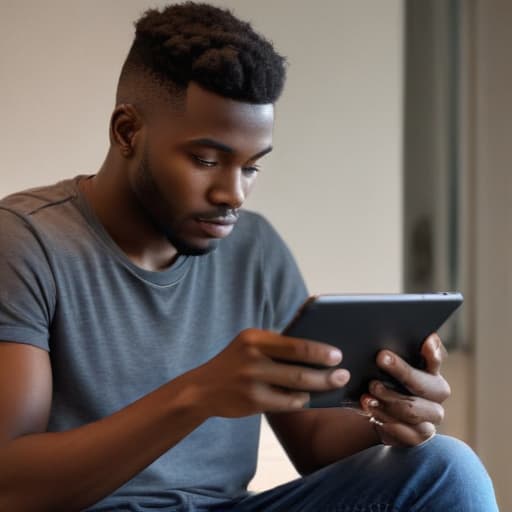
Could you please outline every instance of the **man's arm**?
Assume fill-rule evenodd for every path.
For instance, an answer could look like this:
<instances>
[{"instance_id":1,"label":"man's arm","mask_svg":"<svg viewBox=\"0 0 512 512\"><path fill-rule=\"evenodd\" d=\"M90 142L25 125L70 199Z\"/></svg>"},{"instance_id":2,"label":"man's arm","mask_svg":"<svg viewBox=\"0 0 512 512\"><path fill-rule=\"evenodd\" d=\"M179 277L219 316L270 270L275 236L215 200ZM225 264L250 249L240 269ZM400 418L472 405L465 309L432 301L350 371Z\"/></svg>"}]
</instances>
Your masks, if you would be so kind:
<instances>
[{"instance_id":1,"label":"man's arm","mask_svg":"<svg viewBox=\"0 0 512 512\"><path fill-rule=\"evenodd\" d=\"M76 429L60 433L46 433L51 401L51 369L48 355L45 351L29 345L1 342L0 350L0 511L71 511L83 509L109 494L140 471L199 425L205 419L194 395L195 389L184 379L179 378L111 416Z\"/></svg>"},{"instance_id":2,"label":"man's arm","mask_svg":"<svg viewBox=\"0 0 512 512\"><path fill-rule=\"evenodd\" d=\"M380 443L379 437L367 417L355 410L344 408L333 408L329 409L313 409L295 412L283 413L270 413L266 416L273 430L294 466L301 475L305 475L332 463L354 454L369 447Z\"/></svg>"},{"instance_id":3,"label":"man's arm","mask_svg":"<svg viewBox=\"0 0 512 512\"><path fill-rule=\"evenodd\" d=\"M441 363L446 353L438 336L434 334L427 339L422 347L422 354L426 362L426 370L422 371L413 368L397 356L383 351L378 355L377 364L396 378L411 392L412 396L403 395L384 388L380 390L376 382L370 385L371 392L361 397L361 412L348 409L318 409L288 413L271 413L266 415L270 424L295 467L302 474L306 474L376 444L382 443L401 446L413 446L425 441L435 433L435 426L441 423L445 412L441 404L450 394L449 386L440 373ZM392 355L391 364L386 364L385 355ZM376 419L378 423L369 423L370 415Z\"/></svg>"},{"instance_id":4,"label":"man's arm","mask_svg":"<svg viewBox=\"0 0 512 512\"><path fill-rule=\"evenodd\" d=\"M272 332L252 329L241 332L227 348L207 363L169 382L125 408L103 419L66 432L46 433L51 400L51 368L47 352L32 346L5 342L0 344L0 511L17 512L33 511L70 512L88 507L114 491L177 443L210 416L241 417L268 411L300 411L309 396L303 390L328 390L343 386L348 378L344 370L315 370L293 362L331 366L338 364L341 358L339 351L326 344L282 336Z\"/></svg>"}]
</instances>

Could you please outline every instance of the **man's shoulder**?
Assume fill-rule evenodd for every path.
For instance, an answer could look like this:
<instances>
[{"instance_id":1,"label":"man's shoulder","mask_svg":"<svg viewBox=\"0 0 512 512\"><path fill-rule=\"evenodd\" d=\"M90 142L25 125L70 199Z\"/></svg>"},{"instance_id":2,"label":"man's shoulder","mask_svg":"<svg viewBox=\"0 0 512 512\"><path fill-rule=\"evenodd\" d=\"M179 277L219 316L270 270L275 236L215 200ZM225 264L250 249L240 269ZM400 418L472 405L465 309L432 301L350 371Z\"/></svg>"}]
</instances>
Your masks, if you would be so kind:
<instances>
[{"instance_id":1,"label":"man's shoulder","mask_svg":"<svg viewBox=\"0 0 512 512\"><path fill-rule=\"evenodd\" d=\"M18 247L20 251L26 251L35 244L53 248L59 247L62 243L69 244L73 240L83 237L84 230L80 228L84 225L78 199L77 178L72 178L50 185L33 188L14 193L0 200L0 223L1 227L0 246L1 250L5 250L6 246Z\"/></svg>"},{"instance_id":2,"label":"man's shoulder","mask_svg":"<svg viewBox=\"0 0 512 512\"><path fill-rule=\"evenodd\" d=\"M0 209L12 213L19 217L27 219L37 214L37 213L53 206L61 205L76 197L76 178L59 181L54 184L32 188L14 193L7 196L0 200Z\"/></svg>"}]
</instances>

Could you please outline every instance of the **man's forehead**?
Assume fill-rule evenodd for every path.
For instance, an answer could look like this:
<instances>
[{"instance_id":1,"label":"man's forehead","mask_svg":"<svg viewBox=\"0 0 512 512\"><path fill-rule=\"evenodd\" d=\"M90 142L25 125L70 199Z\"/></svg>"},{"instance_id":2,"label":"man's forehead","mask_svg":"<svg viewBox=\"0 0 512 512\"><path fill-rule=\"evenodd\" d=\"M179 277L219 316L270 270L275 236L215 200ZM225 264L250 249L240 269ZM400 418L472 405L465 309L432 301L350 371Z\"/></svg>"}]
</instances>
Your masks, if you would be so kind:
<instances>
[{"instance_id":1,"label":"man's forehead","mask_svg":"<svg viewBox=\"0 0 512 512\"><path fill-rule=\"evenodd\" d=\"M193 84L186 91L181 108L177 109L175 105L170 103L159 111L160 122L156 122L157 130L162 129L179 143L210 140L234 149L245 148L255 154L267 152L272 145L272 137L274 117L274 107L271 103L262 105L246 103L223 97Z\"/></svg>"},{"instance_id":2,"label":"man's forehead","mask_svg":"<svg viewBox=\"0 0 512 512\"><path fill-rule=\"evenodd\" d=\"M227 118L233 121L243 123L253 123L261 125L269 125L273 124L274 118L274 104L253 104L224 97L203 88L193 82L187 87L184 105L184 115L192 119L205 120L209 118L215 118L222 120Z\"/></svg>"}]
</instances>

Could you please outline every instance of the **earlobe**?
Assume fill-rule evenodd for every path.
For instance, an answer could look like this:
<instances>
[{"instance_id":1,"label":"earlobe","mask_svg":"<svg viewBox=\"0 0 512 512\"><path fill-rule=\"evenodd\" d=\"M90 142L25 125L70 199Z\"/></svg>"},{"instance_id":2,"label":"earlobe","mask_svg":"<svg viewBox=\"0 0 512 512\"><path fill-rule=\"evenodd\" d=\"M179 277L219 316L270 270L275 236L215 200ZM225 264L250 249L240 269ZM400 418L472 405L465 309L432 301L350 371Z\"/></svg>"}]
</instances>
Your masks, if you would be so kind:
<instances>
[{"instance_id":1,"label":"earlobe","mask_svg":"<svg viewBox=\"0 0 512 512\"><path fill-rule=\"evenodd\" d=\"M110 124L111 140L113 146L117 147L124 158L129 158L134 154L136 147L138 133L142 125L141 119L139 114L133 105L129 104L120 104L115 109L112 115Z\"/></svg>"}]
</instances>

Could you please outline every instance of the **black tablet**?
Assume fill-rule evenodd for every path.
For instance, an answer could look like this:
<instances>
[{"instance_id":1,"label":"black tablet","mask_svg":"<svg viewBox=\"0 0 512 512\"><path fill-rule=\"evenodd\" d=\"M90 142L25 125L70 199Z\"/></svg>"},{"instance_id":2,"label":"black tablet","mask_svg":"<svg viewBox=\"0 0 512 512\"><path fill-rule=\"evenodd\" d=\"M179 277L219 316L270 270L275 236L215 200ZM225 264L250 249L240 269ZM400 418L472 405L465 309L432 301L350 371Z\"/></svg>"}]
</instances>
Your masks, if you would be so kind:
<instances>
[{"instance_id":1,"label":"black tablet","mask_svg":"<svg viewBox=\"0 0 512 512\"><path fill-rule=\"evenodd\" d=\"M383 381L386 385L403 393L408 393L400 384L376 366L376 356L381 349L388 349L396 353L413 366L422 369L424 362L420 353L421 345L428 335L437 331L448 318L463 302L462 294L455 292L444 292L428 294L415 294L321 295L312 297L304 304L290 324L282 333L286 335L325 342L340 348L344 358L338 367L349 369L351 376L349 383L343 388L331 391L312 393L309 407L337 407L342 406L359 407L360 396L368 391L368 382L375 379Z\"/></svg>"}]
</instances>

